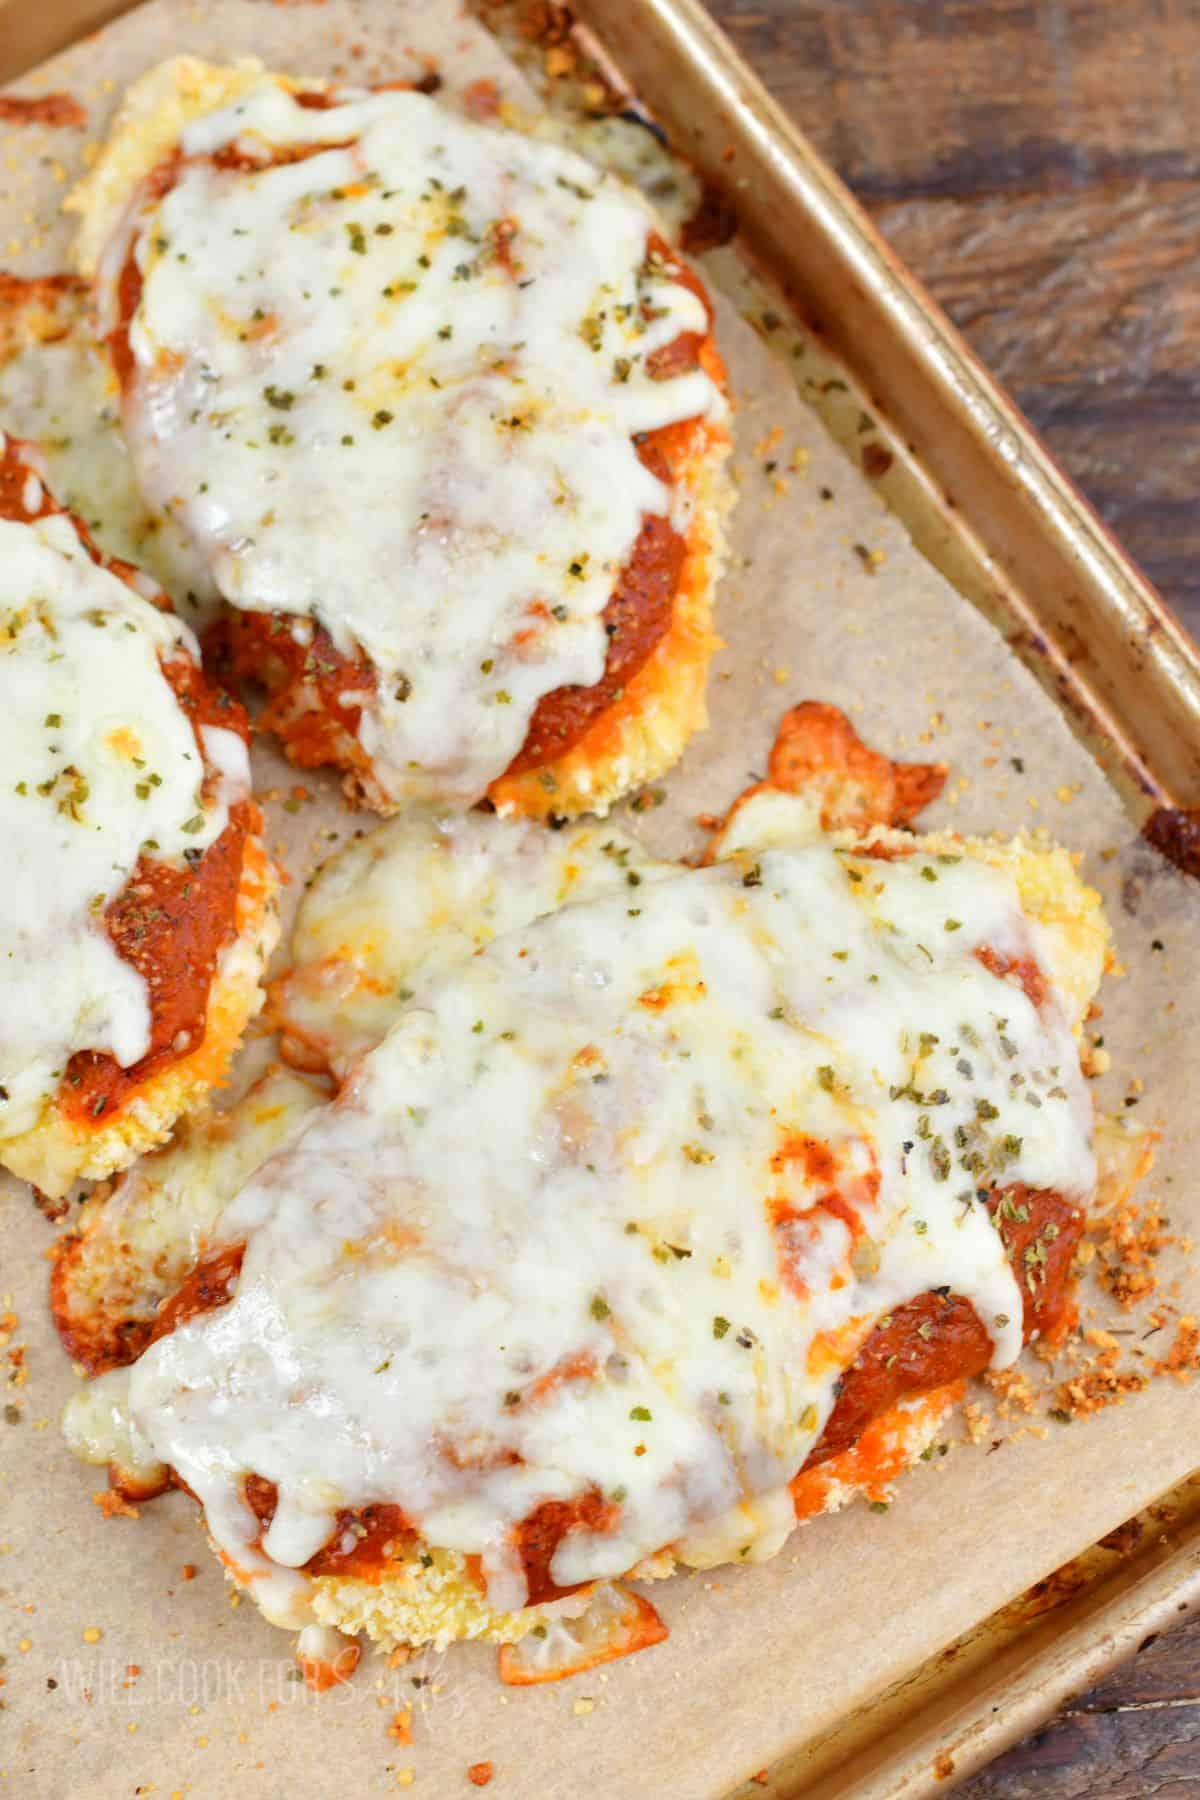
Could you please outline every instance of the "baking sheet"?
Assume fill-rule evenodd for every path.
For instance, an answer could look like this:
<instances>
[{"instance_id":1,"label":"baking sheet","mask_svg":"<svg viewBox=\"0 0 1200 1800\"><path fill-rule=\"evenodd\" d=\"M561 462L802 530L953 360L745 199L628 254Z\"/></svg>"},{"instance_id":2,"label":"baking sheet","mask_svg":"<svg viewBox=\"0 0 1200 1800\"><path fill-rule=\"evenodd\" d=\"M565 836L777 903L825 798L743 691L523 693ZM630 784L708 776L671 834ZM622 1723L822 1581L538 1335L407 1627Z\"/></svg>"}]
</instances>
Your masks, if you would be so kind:
<instances>
[{"instance_id":1,"label":"baking sheet","mask_svg":"<svg viewBox=\"0 0 1200 1800\"><path fill-rule=\"evenodd\" d=\"M6 1395L20 1422L0 1425L0 1652L5 1653L0 1779L22 1795L228 1794L325 1793L468 1792L467 1766L490 1759L494 1792L582 1800L664 1793L676 1800L710 1800L868 1699L1187 1474L1196 1458L1199 1389L1161 1380L1124 1407L986 1452L966 1448L910 1474L888 1514L860 1508L804 1526L774 1564L680 1577L653 1590L672 1637L653 1652L558 1686L519 1693L497 1685L491 1648L461 1647L392 1669L368 1655L350 1686L316 1698L295 1678L288 1641L233 1595L197 1534L191 1504L178 1495L143 1508L141 1521L105 1520L91 1501L100 1473L74 1463L57 1437L57 1413L75 1383L44 1312L48 1226L15 1185L0 1196L0 1313L16 1313L8 1348L24 1344L28 1382ZM1176 1226L1200 1226L1192 1062L1200 1045L1200 898L1138 839L1115 796L1038 686L989 627L914 550L866 478L825 433L800 394L833 379L814 347L787 327L754 330L739 316L745 274L734 249L703 259L721 303L719 333L739 403L735 469L742 492L717 622L729 644L714 664L710 727L662 785L667 803L629 822L656 850L694 849L696 813L721 808L761 765L778 714L805 695L844 705L866 737L894 754L947 759L953 775L930 820L964 830L1046 828L1087 853L1087 873L1104 892L1128 977L1107 987L1103 1030L1114 1072L1100 1084L1101 1103L1137 1099L1137 1117L1170 1127L1150 1190L1165 1194ZM52 213L128 79L179 48L219 58L250 53L300 72L391 78L432 54L453 88L486 73L518 102L529 92L476 22L448 6L393 3L284 6L237 0L201 7L156 0L19 85L22 91L69 90L88 106L87 134L30 127L0 135L0 260L23 273L61 268L67 236ZM356 825L325 783L304 778L316 799L293 815L271 802L270 838L295 876ZM297 778L260 748L259 785L287 793ZM413 1713L409 1746L387 1733L403 1709Z\"/></svg>"}]
</instances>

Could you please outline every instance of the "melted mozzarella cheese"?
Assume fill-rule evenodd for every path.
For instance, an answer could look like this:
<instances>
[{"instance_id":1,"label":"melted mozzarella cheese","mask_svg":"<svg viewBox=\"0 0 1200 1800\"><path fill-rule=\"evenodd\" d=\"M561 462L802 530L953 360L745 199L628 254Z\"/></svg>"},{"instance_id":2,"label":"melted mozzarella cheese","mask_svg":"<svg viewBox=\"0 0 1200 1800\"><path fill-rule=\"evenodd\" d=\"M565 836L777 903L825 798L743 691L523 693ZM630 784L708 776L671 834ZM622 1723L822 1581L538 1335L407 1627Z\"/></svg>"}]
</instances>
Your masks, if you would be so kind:
<instances>
[{"instance_id":1,"label":"melted mozzarella cheese","mask_svg":"<svg viewBox=\"0 0 1200 1800\"><path fill-rule=\"evenodd\" d=\"M138 564L153 574L192 621L200 624L213 614L213 596L194 548L183 542L171 518L152 517L139 495L121 430L118 388L106 347L93 342L83 313L67 316L63 336L28 345L0 365L0 414L10 434L38 443L59 502L84 521L104 554Z\"/></svg>"},{"instance_id":2,"label":"melted mozzarella cheese","mask_svg":"<svg viewBox=\"0 0 1200 1800\"><path fill-rule=\"evenodd\" d=\"M143 851L164 862L207 847L225 827L229 798L248 789L246 748L230 731L212 730L205 738L222 778L207 801L201 791L206 768L191 724L161 669L160 659L198 655L191 633L91 559L68 517L60 513L29 524L0 520L0 679L5 727L5 767L0 789L0 835L11 867L0 900L0 1138L14 1137L32 1127L74 1052L85 1048L109 1053L127 1067L149 1048L150 1013L145 979L118 955L105 930L104 909L125 888Z\"/></svg>"},{"instance_id":3,"label":"melted mozzarella cheese","mask_svg":"<svg viewBox=\"0 0 1200 1800\"><path fill-rule=\"evenodd\" d=\"M316 1084L285 1070L273 1067L227 1111L205 1111L183 1120L166 1146L140 1158L108 1194L89 1200L79 1217L81 1234L61 1261L56 1276L55 1312L60 1328L71 1335L73 1353L100 1340L106 1351L124 1325L153 1322L161 1306L174 1294L205 1250L213 1222L269 1155L297 1135L304 1118L327 1097Z\"/></svg>"},{"instance_id":4,"label":"melted mozzarella cheese","mask_svg":"<svg viewBox=\"0 0 1200 1800\"><path fill-rule=\"evenodd\" d=\"M1070 1029L1052 997L1038 1012L1020 989L989 974L973 951L1027 952L1030 940L1010 877L967 858L942 858L931 882L917 864L857 858L821 843L643 883L511 930L426 987L294 1147L261 1168L219 1221L215 1240L247 1243L233 1302L183 1325L89 1395L76 1436L101 1455L104 1419L119 1420L123 1455L174 1467L201 1501L213 1536L278 1623L304 1623L309 1590L298 1570L333 1533L338 1508L397 1503L430 1545L480 1555L493 1608L515 1610L527 1594L513 1529L540 1504L598 1490L613 1506L612 1529L570 1531L550 1563L559 1585L615 1576L666 1545L701 1563L734 1531L764 1554L781 1542L785 1487L821 1434L840 1373L882 1314L936 1286L969 1298L1006 1364L1021 1346L1022 1296L978 1188L1019 1181L1085 1199L1094 1184L1090 1106ZM278 1485L278 1507L260 1546L241 1483L251 1470Z\"/></svg>"},{"instance_id":5,"label":"melted mozzarella cheese","mask_svg":"<svg viewBox=\"0 0 1200 1800\"><path fill-rule=\"evenodd\" d=\"M238 608L293 614L298 635L321 623L342 652L365 651L379 677L358 732L389 797L476 799L517 754L539 698L566 684L594 685L604 671L607 641L601 615L647 515L668 514L683 529L683 506L639 459L634 434L724 410L717 388L702 371L655 380L648 359L683 333L708 330L704 304L646 250L654 216L636 193L565 150L456 118L416 92L347 96L327 110L309 110L268 77L240 100L185 127L178 179L142 222L136 252L144 286L129 336L138 369L125 423L141 489L203 553L219 591ZM345 144L270 167L226 169L204 159L233 145L251 156L299 152L318 143ZM124 245L116 240L108 258L110 286Z\"/></svg>"},{"instance_id":6,"label":"melted mozzarella cheese","mask_svg":"<svg viewBox=\"0 0 1200 1800\"><path fill-rule=\"evenodd\" d=\"M136 561L145 533L144 513L137 496L121 436L118 397L104 351L89 343L81 315L60 338L30 345L0 365L0 405L9 432L40 444L55 492L61 502L85 520L106 553Z\"/></svg>"},{"instance_id":7,"label":"melted mozzarella cheese","mask_svg":"<svg viewBox=\"0 0 1200 1800\"><path fill-rule=\"evenodd\" d=\"M379 1043L418 987L463 961L490 941L562 906L673 873L672 865L653 861L640 846L609 825L586 823L551 832L539 823L503 820L474 811L433 815L417 812L392 820L340 853L317 873L300 907L291 941L292 967L274 987L274 1008L287 1030L317 1048L336 1073L344 1074L354 1060Z\"/></svg>"}]
</instances>

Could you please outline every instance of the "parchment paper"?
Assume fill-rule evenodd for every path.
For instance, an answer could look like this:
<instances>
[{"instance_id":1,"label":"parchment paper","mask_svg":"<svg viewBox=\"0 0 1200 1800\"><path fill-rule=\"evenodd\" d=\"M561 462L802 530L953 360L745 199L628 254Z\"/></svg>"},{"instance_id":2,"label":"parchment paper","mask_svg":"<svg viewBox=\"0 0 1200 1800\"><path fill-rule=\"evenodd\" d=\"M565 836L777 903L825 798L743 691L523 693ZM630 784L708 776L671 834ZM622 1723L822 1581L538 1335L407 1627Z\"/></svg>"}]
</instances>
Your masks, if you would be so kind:
<instances>
[{"instance_id":1,"label":"parchment paper","mask_svg":"<svg viewBox=\"0 0 1200 1800\"><path fill-rule=\"evenodd\" d=\"M861 1507L804 1526L774 1563L679 1577L652 1590L672 1634L667 1645L574 1681L527 1692L499 1686L491 1647L461 1647L393 1669L368 1653L352 1683L318 1699L296 1680L288 1640L230 1593L181 1495L143 1507L140 1521L104 1518L92 1499L102 1480L66 1453L56 1420L76 1380L50 1327L44 1297L52 1229L14 1183L0 1194L0 1316L8 1351L23 1344L27 1381L3 1394L10 1408L0 1426L0 1667L0 1793L41 1797L352 1795L469 1793L468 1765L493 1762L492 1794L552 1800L710 1800L846 1713L1185 1476L1197 1459L1200 1388L1161 1379L1127 1405L1000 1449L963 1448L908 1475L887 1514ZM979 831L1044 827L1087 853L1087 874L1104 892L1128 977L1107 984L1103 1027L1114 1070L1100 1085L1102 1105L1136 1097L1139 1116L1167 1133L1151 1189L1166 1195L1175 1225L1200 1227L1195 1059L1200 1039L1200 897L1135 836L1114 797L1043 694L990 629L921 558L797 395L792 337L758 337L726 300L719 329L738 403L736 468L742 493L717 623L729 644L714 666L710 727L664 784L666 804L631 821L656 849L694 849L696 813L721 809L761 765L779 714L802 696L843 705L869 740L895 754L945 758L954 772L930 822ZM489 73L510 96L528 98L523 82L477 25L449 5L408 0L293 6L230 0L203 7L156 0L20 84L25 91L69 90L89 108L87 133L27 127L0 137L0 262L27 273L61 268L68 235L55 210L127 81L165 54L185 48L220 59L250 52L296 72L388 77L412 69L411 50L434 57L453 88ZM315 799L292 815L270 803L271 837L298 887L314 859L365 822L340 808L332 782L304 779ZM729 295L742 279L734 251L706 258L709 281ZM298 778L260 748L259 785L286 792ZM411 1744L388 1733L389 1721L411 1709ZM1193 1277L1180 1259L1181 1296L1196 1296Z\"/></svg>"}]
</instances>

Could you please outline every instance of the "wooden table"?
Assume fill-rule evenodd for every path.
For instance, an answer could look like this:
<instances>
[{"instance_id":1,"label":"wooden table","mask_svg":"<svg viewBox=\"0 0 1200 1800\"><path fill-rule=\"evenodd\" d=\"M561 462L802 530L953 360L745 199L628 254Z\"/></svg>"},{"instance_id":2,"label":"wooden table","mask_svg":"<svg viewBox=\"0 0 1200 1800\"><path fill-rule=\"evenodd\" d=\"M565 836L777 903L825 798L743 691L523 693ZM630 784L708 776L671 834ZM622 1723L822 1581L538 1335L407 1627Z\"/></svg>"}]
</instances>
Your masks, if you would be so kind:
<instances>
[{"instance_id":1,"label":"wooden table","mask_svg":"<svg viewBox=\"0 0 1200 1800\"><path fill-rule=\"evenodd\" d=\"M874 215L879 225L1041 431L1048 444L1165 596L1200 633L1200 24L1200 0L707 0L728 34Z\"/></svg>"},{"instance_id":2,"label":"wooden table","mask_svg":"<svg viewBox=\"0 0 1200 1800\"><path fill-rule=\"evenodd\" d=\"M874 215L879 225L1038 427L1051 448L1162 592L1200 636L1200 0L708 0L726 31ZM1035 1736L958 1789L964 1800L1180 1800L1200 1794L1200 1624L1199 1620L1157 1641Z\"/></svg>"}]
</instances>

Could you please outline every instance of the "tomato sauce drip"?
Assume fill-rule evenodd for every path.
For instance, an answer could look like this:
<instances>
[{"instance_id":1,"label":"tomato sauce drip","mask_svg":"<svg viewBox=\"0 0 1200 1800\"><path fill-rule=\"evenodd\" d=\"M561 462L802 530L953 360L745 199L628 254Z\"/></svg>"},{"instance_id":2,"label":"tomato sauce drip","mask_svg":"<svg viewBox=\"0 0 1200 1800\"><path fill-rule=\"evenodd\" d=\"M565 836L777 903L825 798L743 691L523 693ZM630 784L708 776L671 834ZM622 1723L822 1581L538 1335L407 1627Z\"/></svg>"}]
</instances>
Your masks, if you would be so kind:
<instances>
[{"instance_id":1,"label":"tomato sauce drip","mask_svg":"<svg viewBox=\"0 0 1200 1800\"><path fill-rule=\"evenodd\" d=\"M64 510L55 502L38 473L25 458L23 453L27 448L21 441L13 438L5 438L0 456L0 518L20 523L27 523ZM26 509L25 499L30 476L35 476L40 484L37 504L30 510ZM87 539L89 550L92 543Z\"/></svg>"},{"instance_id":2,"label":"tomato sauce drip","mask_svg":"<svg viewBox=\"0 0 1200 1800\"><path fill-rule=\"evenodd\" d=\"M147 1344L166 1336L191 1319L226 1305L233 1298L233 1287L240 1273L246 1245L239 1243L224 1247L201 1257L174 1295L163 1304L149 1332Z\"/></svg>"},{"instance_id":3,"label":"tomato sauce drip","mask_svg":"<svg viewBox=\"0 0 1200 1800\"><path fill-rule=\"evenodd\" d=\"M336 1575L378 1581L397 1559L397 1554L410 1555L418 1534L400 1507L389 1504L374 1504L362 1508L340 1510L330 1540L303 1566L307 1575ZM554 1584L549 1567L562 1540L573 1531L607 1532L619 1517L619 1506L604 1499L598 1489L591 1489L570 1501L545 1501L514 1529L514 1537L528 1586L528 1605L534 1605L575 1591L582 1583L564 1587ZM245 1479L245 1499L265 1532L274 1517L278 1496L275 1484L253 1473ZM478 1558L470 1558L477 1583L483 1585Z\"/></svg>"},{"instance_id":4,"label":"tomato sauce drip","mask_svg":"<svg viewBox=\"0 0 1200 1800\"><path fill-rule=\"evenodd\" d=\"M194 867L181 868L141 856L128 883L104 913L106 931L119 956L137 970L147 984L151 1020L150 1045L145 1055L126 1069L107 1052L79 1051L70 1058L60 1091L62 1110L67 1117L98 1122L115 1113L145 1081L198 1048L204 1035L208 999L220 950L233 938L246 835L255 809L245 801L231 808L226 829Z\"/></svg>"},{"instance_id":5,"label":"tomato sauce drip","mask_svg":"<svg viewBox=\"0 0 1200 1800\"><path fill-rule=\"evenodd\" d=\"M117 323L107 340L115 372L124 393L132 384L136 366L129 340L129 328L141 297L143 278L135 253L135 245L132 239L117 282L116 295ZM147 174L139 189L139 203L147 209L163 197L174 183L183 160L181 153L177 149Z\"/></svg>"},{"instance_id":6,"label":"tomato sauce drip","mask_svg":"<svg viewBox=\"0 0 1200 1800\"><path fill-rule=\"evenodd\" d=\"M575 745L593 723L620 696L669 629L686 550L683 538L660 516L645 518L632 554L602 615L608 642L606 666L600 680L591 687L567 686L543 695L534 709L524 744L505 773L512 776L558 759Z\"/></svg>"},{"instance_id":7,"label":"tomato sauce drip","mask_svg":"<svg viewBox=\"0 0 1200 1800\"><path fill-rule=\"evenodd\" d=\"M632 551L602 616L608 642L605 671L592 687L568 686L544 695L534 710L524 744L505 773L513 776L558 759L574 747L592 725L619 698L670 629L687 549L685 541L661 515L646 516ZM654 379L667 379L695 370L708 333L684 332L650 356L646 368ZM640 434L636 442L640 461L667 487L674 485L675 454L680 444L680 427L673 425ZM712 316L707 296L694 272L679 263L658 233L649 233L646 255L665 263L677 283L687 288L702 302L711 332Z\"/></svg>"},{"instance_id":8,"label":"tomato sauce drip","mask_svg":"<svg viewBox=\"0 0 1200 1800\"><path fill-rule=\"evenodd\" d=\"M390 1504L374 1504L356 1511L340 1510L331 1540L303 1567L311 1575L353 1576L366 1580L379 1580L394 1562L411 1551L417 1535L400 1507Z\"/></svg>"},{"instance_id":9,"label":"tomato sauce drip","mask_svg":"<svg viewBox=\"0 0 1200 1800\"><path fill-rule=\"evenodd\" d=\"M1036 1335L1053 1340L1069 1325L1073 1309L1070 1271L1085 1222L1084 1207L1051 1190L1033 1189L1017 1182L993 1193L987 1204L1023 1295L1025 1341Z\"/></svg>"},{"instance_id":10,"label":"tomato sauce drip","mask_svg":"<svg viewBox=\"0 0 1200 1800\"><path fill-rule=\"evenodd\" d=\"M653 380L665 380L675 378L694 371L699 367L700 352L707 336L706 332L682 332L670 343L651 353L646 360L646 371ZM655 432L647 435L653 437Z\"/></svg>"},{"instance_id":11,"label":"tomato sauce drip","mask_svg":"<svg viewBox=\"0 0 1200 1800\"><path fill-rule=\"evenodd\" d=\"M377 1582L395 1562L410 1551L417 1535L400 1507L381 1503L357 1509L339 1509L330 1539L302 1568L309 1575L351 1576ZM244 1479L244 1499L260 1523L259 1544L273 1520L278 1502L277 1484L253 1473Z\"/></svg>"},{"instance_id":12,"label":"tomato sauce drip","mask_svg":"<svg viewBox=\"0 0 1200 1800\"><path fill-rule=\"evenodd\" d=\"M1047 984L1045 976L1032 956L1013 958L998 952L988 945L974 951L977 960L992 974L998 978L1015 977L1034 1007L1040 1009L1047 997Z\"/></svg>"},{"instance_id":13,"label":"tomato sauce drip","mask_svg":"<svg viewBox=\"0 0 1200 1800\"><path fill-rule=\"evenodd\" d=\"M286 741L291 759L301 767L316 767L332 762L344 765L362 754L357 745L357 734L363 703L376 691L376 670L364 657L344 655L321 625L315 626L308 641L298 640L292 629L293 621L268 614L227 607L205 646L232 678L264 684L271 697L259 721L261 730L274 732ZM298 706L299 691L308 685L315 690L320 704L314 709Z\"/></svg>"},{"instance_id":14,"label":"tomato sauce drip","mask_svg":"<svg viewBox=\"0 0 1200 1800\"><path fill-rule=\"evenodd\" d=\"M515 1540L528 1585L528 1605L535 1605L576 1591L585 1582L563 1587L554 1583L549 1566L562 1540L572 1532L582 1530L599 1533L611 1530L619 1515L619 1505L605 1499L598 1489L593 1488L569 1501L545 1501L515 1528Z\"/></svg>"},{"instance_id":15,"label":"tomato sauce drip","mask_svg":"<svg viewBox=\"0 0 1200 1800\"><path fill-rule=\"evenodd\" d=\"M959 1296L928 1291L899 1308L877 1326L839 1382L837 1398L823 1433L803 1467L812 1468L850 1448L870 1422L903 1400L984 1371L992 1358L992 1338L968 1301ZM1052 1339L1067 1324L1071 1309L1070 1268L1084 1223L1082 1208L1054 1192L1013 1184L990 1195L987 1204L1022 1292L1024 1340L1038 1335Z\"/></svg>"},{"instance_id":16,"label":"tomato sauce drip","mask_svg":"<svg viewBox=\"0 0 1200 1800\"><path fill-rule=\"evenodd\" d=\"M877 1326L840 1382L837 1400L820 1439L803 1465L807 1470L837 1455L854 1444L871 1421L904 1399L968 1375L979 1374L989 1365L993 1342L969 1302L962 1298L928 1292L898 1308Z\"/></svg>"},{"instance_id":17,"label":"tomato sauce drip","mask_svg":"<svg viewBox=\"0 0 1200 1800\"><path fill-rule=\"evenodd\" d=\"M336 1525L328 1543L303 1566L306 1574L348 1576L377 1582L397 1559L395 1552L410 1554L418 1535L400 1507L388 1504L374 1504L360 1509L339 1511ZM528 1586L528 1605L535 1605L575 1591L586 1583L563 1587L554 1584L549 1567L562 1540L573 1531L610 1531L620 1513L617 1504L605 1500L597 1488L568 1501L546 1501L514 1528L514 1536ZM278 1498L276 1485L253 1473L245 1479L245 1499L265 1532L274 1517ZM478 1582L483 1585L477 1557L469 1559Z\"/></svg>"},{"instance_id":18,"label":"tomato sauce drip","mask_svg":"<svg viewBox=\"0 0 1200 1800\"><path fill-rule=\"evenodd\" d=\"M126 887L104 913L107 932L119 955L137 969L147 983L151 1019L150 1044L145 1056L125 1070L107 1053L80 1051L69 1061L61 1092L64 1111L70 1116L99 1119L113 1112L144 1080L195 1050L203 1039L209 996L219 953L234 938L246 839L258 824L257 808L248 800L231 806L224 832L202 853L182 867L141 856ZM213 684L190 658L180 657L161 667L190 723L203 756L202 725L229 729L246 740L249 725L243 708ZM212 784L212 770L206 765L206 788Z\"/></svg>"},{"instance_id":19,"label":"tomato sauce drip","mask_svg":"<svg viewBox=\"0 0 1200 1800\"><path fill-rule=\"evenodd\" d=\"M686 542L661 515L647 516L602 617L608 641L604 673L592 687L566 686L543 696L534 711L524 743L504 774L511 777L566 755L620 696L670 629L686 553ZM302 767L366 762L356 747L361 705L341 706L343 692L374 693L376 672L365 656L343 656L319 626L304 654L335 665L332 672L314 682L318 706L302 703L299 690L310 671L300 669L289 645L264 642L261 625L227 627L231 662L239 674L265 684L273 698L262 723L280 736L293 760ZM711 329L712 313L704 289L692 271L678 262L658 232L648 234L646 256L661 260L677 283L688 288L703 302L708 322L706 332L685 332L652 354L646 368L655 380L679 376L696 368ZM117 284L117 325L108 342L122 390L128 392L137 373L128 333L141 296L142 278L132 242ZM268 168L348 145L340 141L282 150L263 160L228 146L209 158L214 166L237 171ZM673 485L678 426L640 433L636 441L640 459L667 486ZM177 153L152 172L143 188L148 204L161 197L176 180L185 161ZM333 95L315 90L294 96L299 106L323 111L337 103ZM511 269L510 230L496 233L497 261Z\"/></svg>"}]
</instances>

